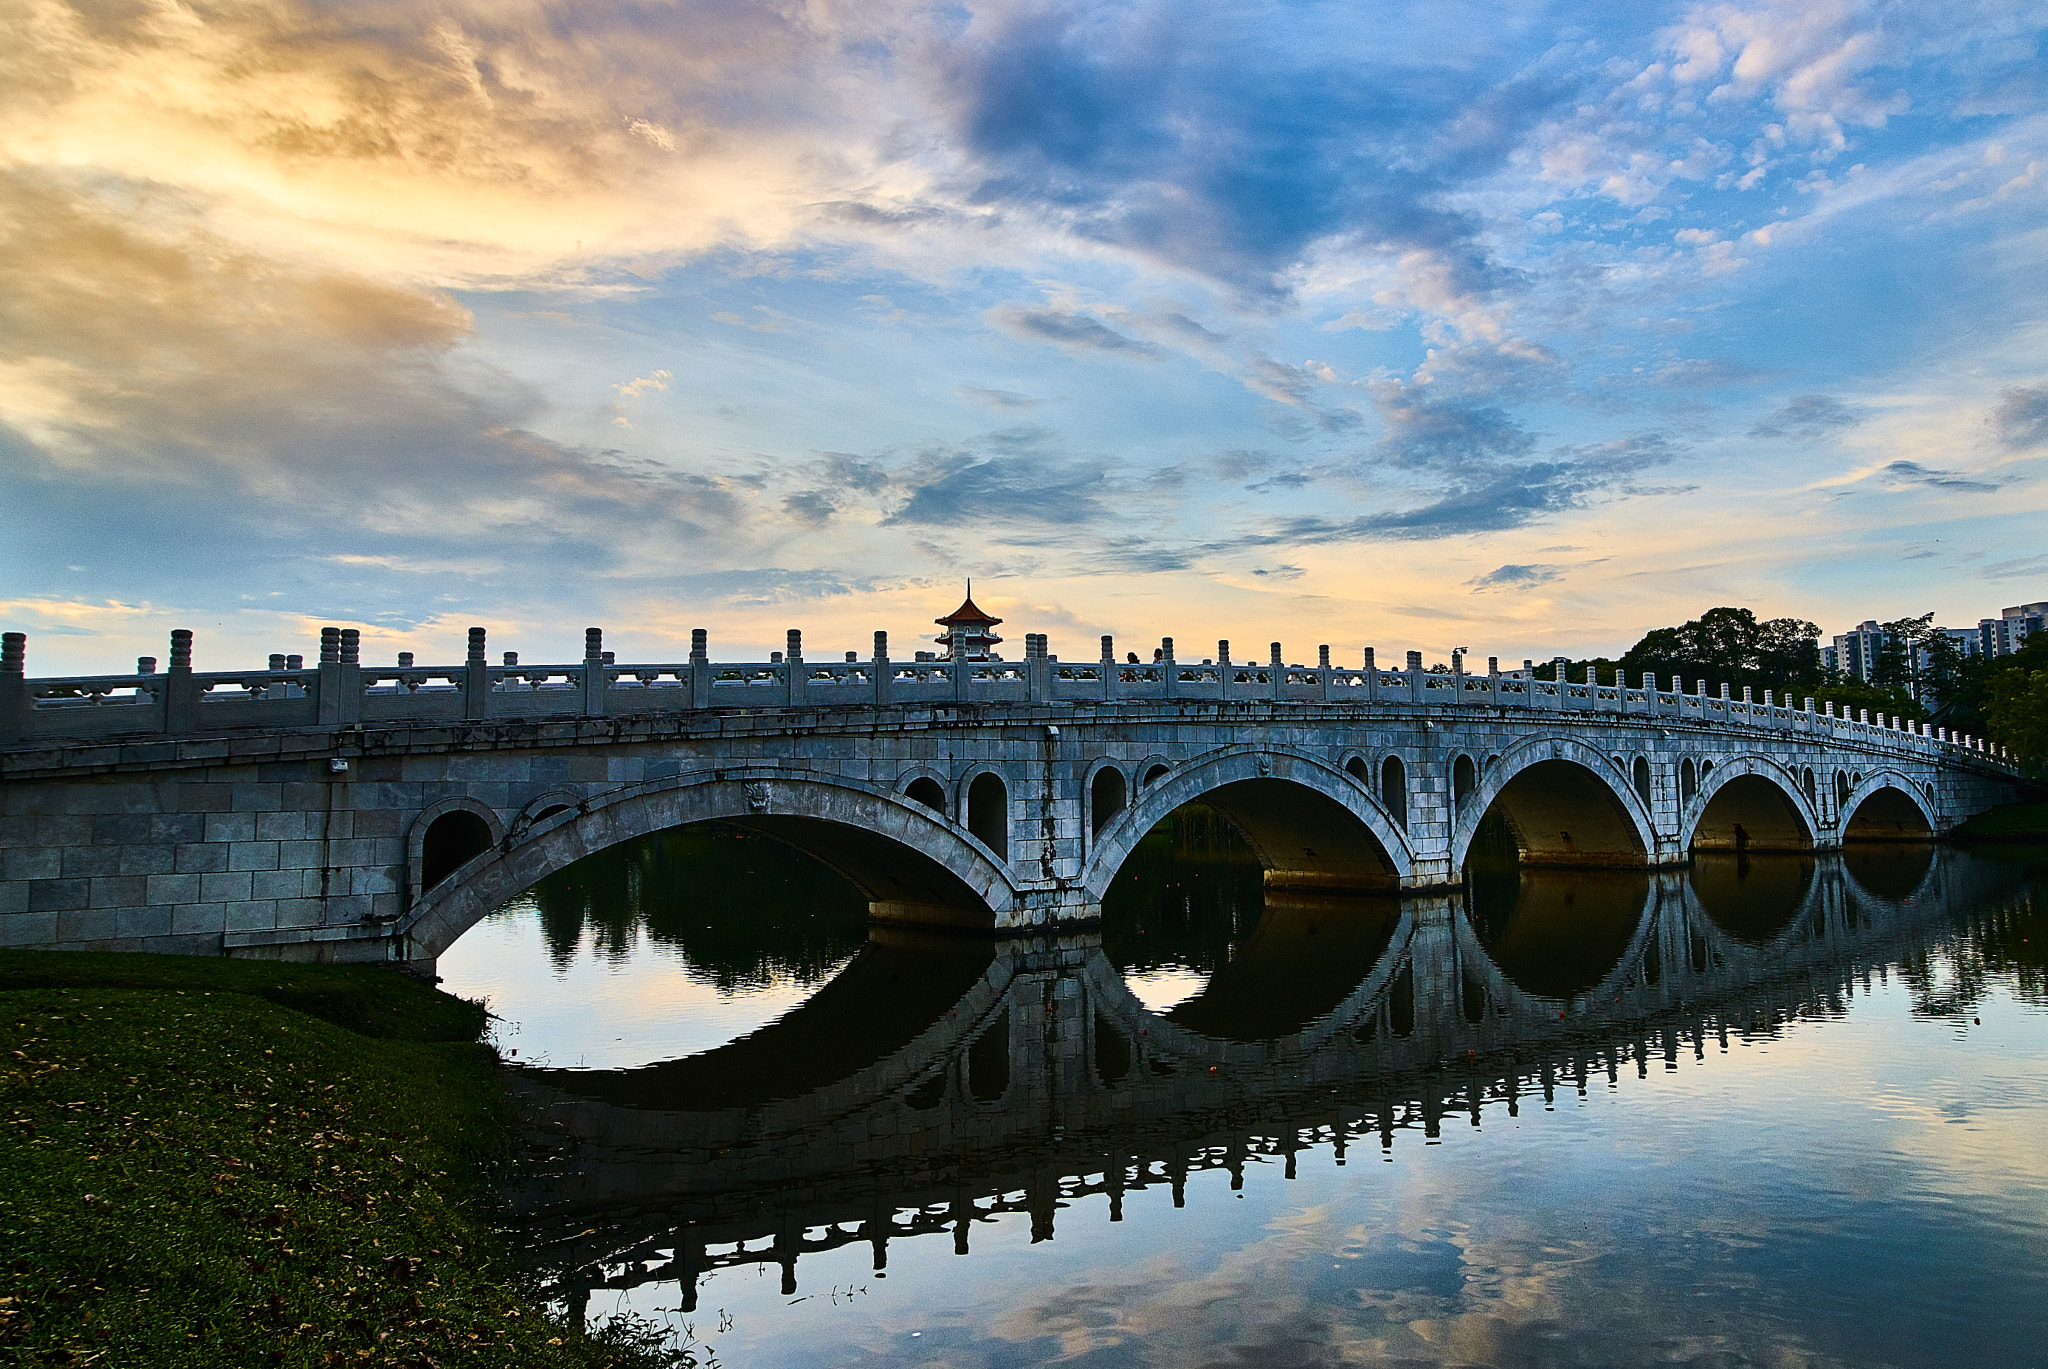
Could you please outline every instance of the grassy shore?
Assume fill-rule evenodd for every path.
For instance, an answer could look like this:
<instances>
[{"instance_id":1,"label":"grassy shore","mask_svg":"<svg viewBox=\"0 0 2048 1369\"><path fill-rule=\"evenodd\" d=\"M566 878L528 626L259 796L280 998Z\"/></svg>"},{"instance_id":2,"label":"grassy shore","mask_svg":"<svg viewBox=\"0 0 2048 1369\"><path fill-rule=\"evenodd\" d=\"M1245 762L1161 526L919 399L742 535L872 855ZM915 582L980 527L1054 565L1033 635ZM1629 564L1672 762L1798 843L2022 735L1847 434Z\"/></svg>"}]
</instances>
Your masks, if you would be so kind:
<instances>
[{"instance_id":1,"label":"grassy shore","mask_svg":"<svg viewBox=\"0 0 2048 1369\"><path fill-rule=\"evenodd\" d=\"M2034 845L2048 845L2048 803L2017 803L2004 805L1972 817L1955 829L1951 837L1958 842L1975 842Z\"/></svg>"},{"instance_id":2,"label":"grassy shore","mask_svg":"<svg viewBox=\"0 0 2048 1369\"><path fill-rule=\"evenodd\" d=\"M381 968L308 966L147 956L0 952L0 1365L209 1366L634 1366L693 1362L628 1325L589 1338L543 1315L520 1295L503 1246L486 1220L486 1179L503 1146L502 1106L481 1008Z\"/></svg>"}]
</instances>

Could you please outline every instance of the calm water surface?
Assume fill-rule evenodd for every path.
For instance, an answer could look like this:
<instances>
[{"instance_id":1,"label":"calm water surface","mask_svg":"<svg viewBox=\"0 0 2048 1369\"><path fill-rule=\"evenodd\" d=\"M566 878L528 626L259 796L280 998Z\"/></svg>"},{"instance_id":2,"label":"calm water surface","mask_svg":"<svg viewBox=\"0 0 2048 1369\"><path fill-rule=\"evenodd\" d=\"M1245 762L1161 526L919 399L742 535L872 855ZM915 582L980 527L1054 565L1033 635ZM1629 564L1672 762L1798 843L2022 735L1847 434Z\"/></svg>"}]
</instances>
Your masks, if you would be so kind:
<instances>
[{"instance_id":1,"label":"calm water surface","mask_svg":"<svg viewBox=\"0 0 2048 1369\"><path fill-rule=\"evenodd\" d=\"M505 1222L550 1295L594 1319L626 1307L688 1327L731 1369L826 1365L2048 1365L2048 866L1920 848L1870 848L1842 859L1707 860L1678 875L1477 872L1466 897L1400 902L1271 894L1231 829L1195 810L1148 838L1109 900L1100 934L1022 943L867 929L860 898L805 857L737 830L691 828L591 858L481 924L441 960L448 989L489 997L531 1118L525 1159L505 1190Z\"/></svg>"}]
</instances>

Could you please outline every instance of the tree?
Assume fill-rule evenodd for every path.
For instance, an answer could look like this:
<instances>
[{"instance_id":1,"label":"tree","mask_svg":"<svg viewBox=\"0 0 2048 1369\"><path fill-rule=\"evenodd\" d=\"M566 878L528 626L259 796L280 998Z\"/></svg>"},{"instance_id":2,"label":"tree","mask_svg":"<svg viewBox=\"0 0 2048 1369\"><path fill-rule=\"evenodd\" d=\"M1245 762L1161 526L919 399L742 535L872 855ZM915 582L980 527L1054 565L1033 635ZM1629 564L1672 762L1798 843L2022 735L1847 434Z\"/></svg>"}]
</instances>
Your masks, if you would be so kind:
<instances>
[{"instance_id":1,"label":"tree","mask_svg":"<svg viewBox=\"0 0 2048 1369\"><path fill-rule=\"evenodd\" d=\"M1927 715L1927 710L1899 688L1871 685L1851 678L1834 680L1820 687L1815 695L1816 706L1822 708L1831 703L1836 705L1846 716L1855 717L1865 708L1871 713L1922 721Z\"/></svg>"},{"instance_id":2,"label":"tree","mask_svg":"<svg viewBox=\"0 0 2048 1369\"><path fill-rule=\"evenodd\" d=\"M1774 690L1790 700L1814 691L1824 680L1818 648L1818 625L1794 618L1758 619L1753 610L1719 606L1678 627L1656 629L1645 635L1619 662L1632 684L1639 684L1642 672L1655 673L1662 682L1674 677Z\"/></svg>"},{"instance_id":3,"label":"tree","mask_svg":"<svg viewBox=\"0 0 2048 1369\"><path fill-rule=\"evenodd\" d=\"M1881 643L1872 674L1875 683L1903 686L1914 700L1924 703L1943 696L1942 685L1952 690L1960 677L1963 658L1960 650L1944 630L1933 626L1933 612L1883 623Z\"/></svg>"},{"instance_id":4,"label":"tree","mask_svg":"<svg viewBox=\"0 0 2048 1369\"><path fill-rule=\"evenodd\" d=\"M2005 669L1998 672L1990 682L1985 710L1990 740L2009 749L2030 769L2048 761L2048 670Z\"/></svg>"}]
</instances>

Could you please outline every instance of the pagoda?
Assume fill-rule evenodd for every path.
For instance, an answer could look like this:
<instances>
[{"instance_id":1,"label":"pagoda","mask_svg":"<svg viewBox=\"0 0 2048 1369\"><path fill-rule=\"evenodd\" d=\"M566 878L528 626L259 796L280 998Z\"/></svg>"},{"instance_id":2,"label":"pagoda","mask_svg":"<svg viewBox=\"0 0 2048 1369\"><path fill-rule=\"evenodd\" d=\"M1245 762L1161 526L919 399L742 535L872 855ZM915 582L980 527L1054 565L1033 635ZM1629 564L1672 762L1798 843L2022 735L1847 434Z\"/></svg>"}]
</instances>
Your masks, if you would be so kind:
<instances>
[{"instance_id":1,"label":"pagoda","mask_svg":"<svg viewBox=\"0 0 2048 1369\"><path fill-rule=\"evenodd\" d=\"M945 649L943 659L963 659L967 661L985 661L999 658L991 649L1003 639L992 630L1002 619L988 615L973 603L970 579L967 585L967 596L960 607L951 614L933 621L948 630L935 638L938 645Z\"/></svg>"}]
</instances>

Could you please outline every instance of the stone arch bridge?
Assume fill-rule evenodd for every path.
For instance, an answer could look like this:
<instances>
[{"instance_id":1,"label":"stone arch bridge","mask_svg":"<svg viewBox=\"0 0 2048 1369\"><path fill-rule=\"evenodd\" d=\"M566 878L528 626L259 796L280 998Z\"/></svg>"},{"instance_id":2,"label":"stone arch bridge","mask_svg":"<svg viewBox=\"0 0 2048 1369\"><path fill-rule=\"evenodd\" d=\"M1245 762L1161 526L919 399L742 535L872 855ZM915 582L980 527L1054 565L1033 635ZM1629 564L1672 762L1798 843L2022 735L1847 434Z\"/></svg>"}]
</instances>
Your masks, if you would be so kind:
<instances>
[{"instance_id":1,"label":"stone arch bridge","mask_svg":"<svg viewBox=\"0 0 2048 1369\"><path fill-rule=\"evenodd\" d=\"M195 672L189 633L173 634L169 668L122 676L29 678L22 636L8 633L0 686L0 945L430 963L466 929L506 899L587 854L656 830L716 819L774 835L815 855L864 889L878 920L1020 932L1091 921L1125 858L1156 821L1189 802L1213 805L1245 833L1276 889L1419 892L1455 887L1489 813L1528 865L1657 868L1685 863L1696 849L1823 849L1862 839L1933 838L2012 794L2017 772L1984 743L1916 725L1677 681L1571 683L1540 672L1376 664L1286 663L1276 642L1267 661L1179 660L1167 638L1151 664L1119 660L1108 637L1096 661L1060 662L1034 634L1023 660L892 660L883 633L866 659L807 661L796 633L770 662L713 663L700 632L687 662L619 665L591 629L583 661L551 666L488 663L480 628L461 666L364 666L353 633L326 629L317 667L277 656L261 671Z\"/></svg>"}]
</instances>

